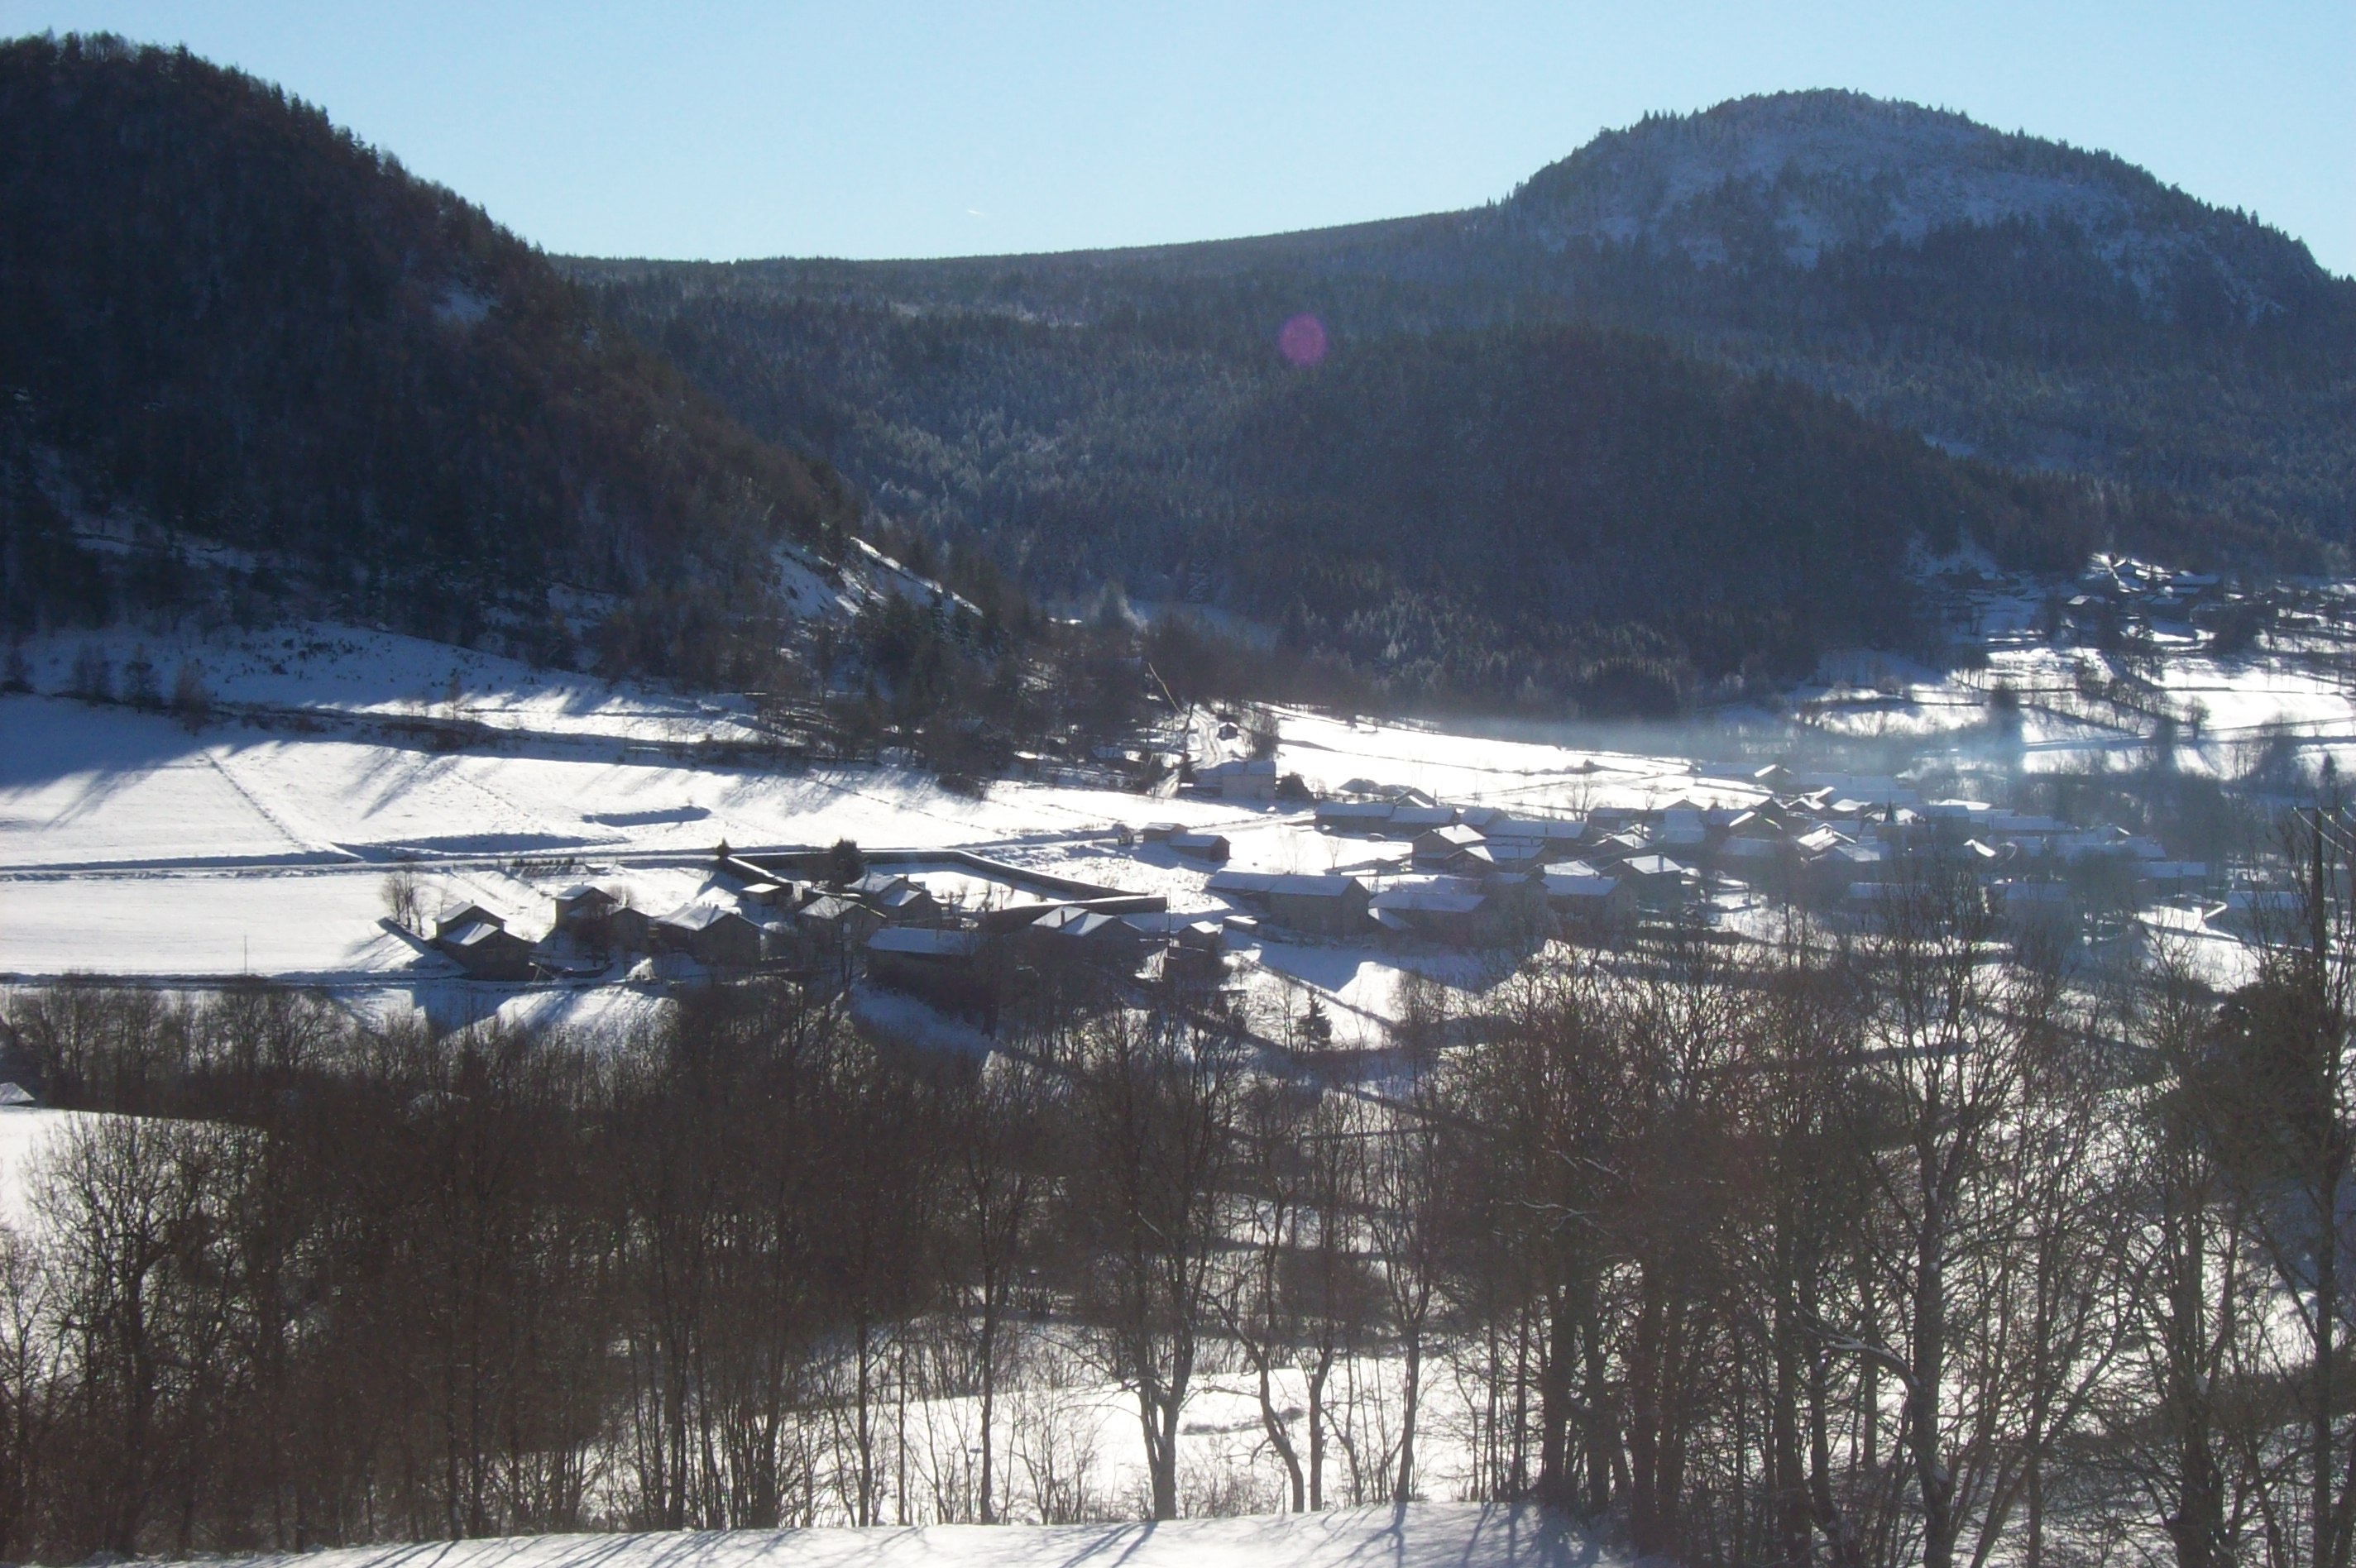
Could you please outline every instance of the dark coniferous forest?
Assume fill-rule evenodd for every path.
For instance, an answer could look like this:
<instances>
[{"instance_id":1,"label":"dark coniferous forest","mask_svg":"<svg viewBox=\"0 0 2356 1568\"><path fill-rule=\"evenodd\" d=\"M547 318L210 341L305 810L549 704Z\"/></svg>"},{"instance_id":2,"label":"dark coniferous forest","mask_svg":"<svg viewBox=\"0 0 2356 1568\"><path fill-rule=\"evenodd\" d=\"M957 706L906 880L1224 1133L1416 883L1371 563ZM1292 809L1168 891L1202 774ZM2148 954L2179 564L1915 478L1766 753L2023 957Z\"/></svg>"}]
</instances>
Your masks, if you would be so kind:
<instances>
[{"instance_id":1,"label":"dark coniferous forest","mask_svg":"<svg viewBox=\"0 0 2356 1568\"><path fill-rule=\"evenodd\" d=\"M610 325L545 259L451 192L425 184L279 90L180 53L72 37L17 40L0 53L0 495L9 621L104 616L120 590L74 527L110 517L248 552L270 578L299 579L360 613L436 636L466 637L500 608L527 625L543 618L549 585L669 604L742 605L766 548L782 540L835 549L854 504L825 468L748 435L668 365ZM692 665L650 638L637 663ZM170 601L172 583L134 583L137 599Z\"/></svg>"}]
</instances>

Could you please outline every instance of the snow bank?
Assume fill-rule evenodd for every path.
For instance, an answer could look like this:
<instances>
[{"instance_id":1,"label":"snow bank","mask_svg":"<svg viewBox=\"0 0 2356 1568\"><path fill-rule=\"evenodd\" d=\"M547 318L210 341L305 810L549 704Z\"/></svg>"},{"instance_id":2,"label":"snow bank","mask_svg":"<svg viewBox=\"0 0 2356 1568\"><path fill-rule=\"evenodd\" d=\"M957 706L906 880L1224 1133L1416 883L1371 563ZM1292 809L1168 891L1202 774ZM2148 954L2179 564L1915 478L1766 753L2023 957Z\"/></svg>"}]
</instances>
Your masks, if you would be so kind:
<instances>
[{"instance_id":1,"label":"snow bank","mask_svg":"<svg viewBox=\"0 0 2356 1568\"><path fill-rule=\"evenodd\" d=\"M305 1568L1225 1568L1273 1563L1294 1568L1503 1568L1506 1565L1594 1565L1605 1560L1591 1539L1534 1508L1460 1504L1417 1504L1312 1514L1141 1524L992 1528L969 1525L901 1529L762 1531L535 1537L336 1551L258 1560Z\"/></svg>"},{"instance_id":2,"label":"snow bank","mask_svg":"<svg viewBox=\"0 0 2356 1568\"><path fill-rule=\"evenodd\" d=\"M32 1106L0 1107L0 1223L21 1229L36 1222L34 1194L43 1163L56 1140L70 1135L75 1127L108 1119L103 1114L69 1111Z\"/></svg>"}]
</instances>

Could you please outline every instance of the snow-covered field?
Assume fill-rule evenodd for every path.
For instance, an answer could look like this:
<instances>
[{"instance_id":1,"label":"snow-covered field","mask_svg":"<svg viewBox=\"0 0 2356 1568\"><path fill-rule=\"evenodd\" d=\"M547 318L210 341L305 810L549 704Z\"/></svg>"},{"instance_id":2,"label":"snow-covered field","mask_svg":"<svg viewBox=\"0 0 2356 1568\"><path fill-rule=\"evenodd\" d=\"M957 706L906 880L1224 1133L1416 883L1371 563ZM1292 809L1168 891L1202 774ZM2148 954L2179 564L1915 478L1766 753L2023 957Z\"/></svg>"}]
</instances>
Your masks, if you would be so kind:
<instances>
[{"instance_id":1,"label":"snow-covered field","mask_svg":"<svg viewBox=\"0 0 2356 1568\"><path fill-rule=\"evenodd\" d=\"M1175 1520L1163 1523L995 1528L978 1526L536 1537L337 1551L254 1561L315 1568L1241 1568L1266 1564L1301 1568L1581 1568L1608 1561L1595 1542L1532 1508L1429 1503L1303 1515Z\"/></svg>"},{"instance_id":2,"label":"snow-covered field","mask_svg":"<svg viewBox=\"0 0 2356 1568\"><path fill-rule=\"evenodd\" d=\"M2001 686L2019 697L2019 765L2030 773L2092 765L2133 766L2148 756L2155 716L2125 712L2079 694L2083 678L2106 682L2123 672L2122 661L2084 651L2032 645L1993 650L1987 671L1943 677L1891 660L1880 667L1879 681L1857 679L1829 684L1804 694L1809 722L1827 733L1852 739L1912 741L1928 746L1954 741L1989 725L1989 695ZM2179 649L2141 674L2152 702L2165 704L2177 719L2172 762L2185 771L2231 777L2247 770L2253 751L2273 741L2293 745L2317 764L2328 754L2344 770L2356 761L2356 690L2346 677L2286 657L2254 656L2227 661Z\"/></svg>"},{"instance_id":3,"label":"snow-covered field","mask_svg":"<svg viewBox=\"0 0 2356 1568\"><path fill-rule=\"evenodd\" d=\"M426 910L477 900L530 937L546 927L549 894L584 877L627 885L638 908L665 912L704 890L712 849L821 846L847 837L873 848L965 848L1009 864L1167 899L1182 912L1224 909L1204 888L1210 869L1153 845L1120 845L1119 834L1162 821L1226 835L1237 870L1384 872L1402 860L1405 847L1318 836L1299 809L1005 781L977 800L908 770L688 761L671 747L749 734L728 704L563 674L381 633L318 624L160 640L123 633L38 641L26 650L35 695L0 698L0 976L22 984L82 971L187 985L252 973L361 993L393 991L444 1014L581 1019L614 1011L613 999L543 986L491 997L384 920L383 882L396 864L418 869ZM1367 782L1529 812L1712 795L1688 763L1290 713L1285 720L1285 763L1322 791ZM1341 1043L1375 1043L1408 964L1462 985L1481 978L1460 961L1352 947L1268 944L1243 971L1257 997L1289 1013L1308 987L1326 994ZM133 663L167 697L184 663L200 668L217 710L195 731L172 715L59 696L95 659L124 694ZM376 723L419 716L468 718L502 732L495 745L450 752ZM937 894L971 891L947 870L932 878Z\"/></svg>"},{"instance_id":4,"label":"snow-covered field","mask_svg":"<svg viewBox=\"0 0 2356 1568\"><path fill-rule=\"evenodd\" d=\"M27 1106L0 1106L0 1223L21 1230L36 1219L34 1195L43 1158L54 1141L78 1125L101 1119L100 1114Z\"/></svg>"},{"instance_id":5,"label":"snow-covered field","mask_svg":"<svg viewBox=\"0 0 2356 1568\"><path fill-rule=\"evenodd\" d=\"M1458 805L1493 806L1532 815L1581 810L1593 805L1657 806L1685 796L1707 804L1757 799L1758 794L1700 775L1694 761L1675 755L1648 755L1543 741L1491 739L1404 722L1338 720L1303 712L1285 715L1283 764L1315 790L1332 792L1357 783L1411 787Z\"/></svg>"},{"instance_id":6,"label":"snow-covered field","mask_svg":"<svg viewBox=\"0 0 2356 1568\"><path fill-rule=\"evenodd\" d=\"M417 868L427 908L482 901L529 937L546 928L549 894L584 878L626 885L638 908L664 913L706 889L712 849L821 846L847 837L871 848L963 848L1019 867L1168 899L1174 911L1219 911L1205 864L1119 836L1160 821L1225 835L1236 870L1386 875L1404 861L1404 844L1314 834L1301 809L1005 781L977 800L908 770L692 760L681 744L746 738L749 717L730 702L548 671L466 650L329 624L145 640L131 633L39 640L25 650L36 694L0 700L0 981L25 983L85 971L184 985L254 973L423 1006L443 1015L605 1020L637 1005L616 987L480 987L384 921L383 881L395 864ZM1281 764L1319 792L1409 787L1457 805L1552 815L1604 805L1746 805L1760 792L1692 759L1707 731L1665 728L1601 750L1569 728L1506 739L1296 712L1283 715ZM2087 680L2117 673L2095 656L2034 645L1997 645L1986 672L1942 677L1880 656L1836 667L1803 699L1794 733L1908 747L1991 747L1989 692L2001 683L2021 696L2014 763L2029 769L2134 763L2149 749L2148 720L2082 697ZM2177 766L2233 775L2267 746L2356 766L2356 697L2335 677L2284 656L2221 662L2184 648L2141 672L2150 691L2198 722L2178 725ZM1488 982L1468 959L1358 944L1269 943L1247 953L1240 976L1268 1012L1297 1013L1309 991L1323 997L1341 1044L1376 1044L1410 967L1465 988ZM194 731L169 714L60 697L76 667L104 662L119 692L141 658L164 695L191 664L222 708ZM466 718L500 731L493 743L453 752L395 726L417 715ZM958 872L933 874L936 894L972 891Z\"/></svg>"},{"instance_id":7,"label":"snow-covered field","mask_svg":"<svg viewBox=\"0 0 2356 1568\"><path fill-rule=\"evenodd\" d=\"M92 655L104 661L115 695L132 696L132 667L144 657L158 697L171 697L183 667L191 667L216 702L384 718L461 718L497 729L533 734L672 742L751 738L741 700L679 696L642 686L533 667L513 659L387 633L329 624L307 624L156 636L124 628L36 639L25 649L31 685L40 692L67 689L76 663Z\"/></svg>"},{"instance_id":8,"label":"snow-covered field","mask_svg":"<svg viewBox=\"0 0 2356 1568\"><path fill-rule=\"evenodd\" d=\"M1204 889L1209 869L1155 846L1120 847L1117 832L1166 820L1227 835L1236 869L1282 871L1372 870L1396 864L1405 848L1316 836L1297 810L1021 783L996 784L981 801L945 791L921 774L890 768L701 766L576 744L451 753L392 741L215 724L194 733L168 717L58 697L0 698L0 975L23 983L80 971L188 982L252 973L323 986L451 986L454 966L385 923L382 887L396 864L417 868L427 910L472 900L505 913L527 935L545 929L550 893L584 877L628 885L639 908L668 912L704 890L711 850L723 839L737 848L825 845L846 836L872 848L963 848L1016 866L1168 898L1181 911L1222 908ZM1610 779L1637 798L1687 781L1683 765L1629 758L1588 773L1557 747L1478 741L1450 755L1450 738L1303 717L1290 759L1335 784L1364 775L1537 807ZM1281 991L1287 976L1336 994L1344 1040L1356 1014L1378 1018L1402 971L1378 950L1269 947L1266 983ZM942 872L936 891L968 891L969 877Z\"/></svg>"},{"instance_id":9,"label":"snow-covered field","mask_svg":"<svg viewBox=\"0 0 2356 1568\"><path fill-rule=\"evenodd\" d=\"M322 977L408 970L418 955L377 925L380 879L396 861L420 864L436 897L479 899L530 923L551 883L615 868L643 887L642 906L669 908L692 895L701 880L690 870L723 839L737 847L825 845L845 836L876 847L980 847L1019 863L1073 866L1081 874L1125 868L1143 891L1183 891L1187 880L1108 853L1116 828L1163 818L1211 827L1259 816L1234 808L1047 785L1001 784L987 801L948 793L919 774L869 767L784 772L748 766L700 766L555 733L495 751L448 752L399 741L215 722L194 733L168 716L52 697L0 698L0 869L9 918L0 923L0 971L31 976L80 968L155 976L255 972Z\"/></svg>"},{"instance_id":10,"label":"snow-covered field","mask_svg":"<svg viewBox=\"0 0 2356 1568\"><path fill-rule=\"evenodd\" d=\"M943 791L922 775L861 767L784 772L625 754L578 746L445 753L422 745L213 725L193 736L170 718L54 698L0 699L0 724L13 739L0 761L0 868L67 869L209 866L252 861L387 862L405 855L530 857L629 851L705 852L723 838L737 846L828 843L840 837L916 848L1055 842L1161 818L1214 827L1236 818L1233 809L1080 789L1006 784L981 801Z\"/></svg>"}]
</instances>

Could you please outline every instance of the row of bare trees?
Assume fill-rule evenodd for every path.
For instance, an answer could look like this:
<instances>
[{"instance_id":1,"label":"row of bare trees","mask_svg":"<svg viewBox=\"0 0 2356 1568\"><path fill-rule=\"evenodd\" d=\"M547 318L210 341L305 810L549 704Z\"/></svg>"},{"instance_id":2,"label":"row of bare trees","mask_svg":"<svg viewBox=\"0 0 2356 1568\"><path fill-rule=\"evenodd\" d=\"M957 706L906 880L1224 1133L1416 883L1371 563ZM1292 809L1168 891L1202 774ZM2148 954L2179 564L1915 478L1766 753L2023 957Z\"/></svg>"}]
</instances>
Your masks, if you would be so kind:
<instances>
[{"instance_id":1,"label":"row of bare trees","mask_svg":"<svg viewBox=\"0 0 2356 1568\"><path fill-rule=\"evenodd\" d=\"M1914 887L1870 937L1743 948L1695 938L1601 961L1556 954L1467 1010L1419 988L1383 1072L1344 1084L1291 1071L1207 992L1044 999L1012 1014L989 1065L895 1052L789 987L723 987L691 995L623 1046L484 1027L450 1035L358 1024L320 999L257 987L192 1003L88 984L17 996L9 1016L58 1103L102 1111L55 1134L0 1257L0 1555L69 1558L569 1529L1031 1519L1466 1497L1535 1499L1622 1531L1636 1552L1700 1563L1888 1567L2169 1558L2180 1568L2348 1568L2356 1528L2356 1294L2348 1247L2356 1126L2347 1037L2356 970L2339 825L2313 817L2295 830L2309 917L2222 995L2173 954L2104 970L2001 943L1965 885ZM1227 1475L1205 1475L1194 1411L1210 1392L1251 1414ZM1142 1461L1134 1496L1108 1486L1096 1446L1106 1397Z\"/></svg>"},{"instance_id":2,"label":"row of bare trees","mask_svg":"<svg viewBox=\"0 0 2356 1568\"><path fill-rule=\"evenodd\" d=\"M2346 1568L2356 1515L2356 1391L2352 1389L2351 1006L2356 1002L2356 929L2348 919L2348 836L2336 817L2308 816L2288 834L2303 912L2221 997L2179 952L2113 966L2005 944L1966 884L1923 883L1890 903L1872 938L1738 956L1703 942L1665 954L1640 976L1573 966L1535 971L1511 988L1480 1045L1446 1057L1432 1114L1454 1158L1456 1253L1442 1266L1460 1354L1486 1360L1497 1435L1476 1449L1478 1492L1537 1498L1622 1526L1637 1552L1699 1562L1952 1565L2106 1560L2121 1552L2200 1568L2240 1561Z\"/></svg>"},{"instance_id":3,"label":"row of bare trees","mask_svg":"<svg viewBox=\"0 0 2356 1568\"><path fill-rule=\"evenodd\" d=\"M1282 1087L1250 1077L1235 1022L1201 996L1055 1022L1052 1061L1010 1054L991 1066L893 1053L791 986L701 991L619 1049L534 1031L363 1027L321 998L257 986L194 1003L137 989L74 984L13 998L10 1025L57 1102L88 1110L48 1137L0 1262L0 1554L59 1558L598 1527L740 1527L821 1520L1036 1517L1122 1508L1083 1474L1087 1434L1024 1430L1011 1396L1070 1382L1131 1389L1149 1450L1147 1509L1179 1508L1179 1428L1199 1367L1233 1361L1213 1298L1226 1274L1245 1105ZM916 1460L911 1404L974 1405L970 1450Z\"/></svg>"}]
</instances>

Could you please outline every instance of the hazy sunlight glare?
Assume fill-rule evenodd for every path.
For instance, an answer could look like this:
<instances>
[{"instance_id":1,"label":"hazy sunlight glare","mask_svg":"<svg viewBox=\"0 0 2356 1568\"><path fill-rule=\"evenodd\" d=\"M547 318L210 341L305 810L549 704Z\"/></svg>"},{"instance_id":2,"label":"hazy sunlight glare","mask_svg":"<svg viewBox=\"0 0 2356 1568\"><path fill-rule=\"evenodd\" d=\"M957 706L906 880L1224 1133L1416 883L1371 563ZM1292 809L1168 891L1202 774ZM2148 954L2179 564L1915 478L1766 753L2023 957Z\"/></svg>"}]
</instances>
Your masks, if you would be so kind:
<instances>
[{"instance_id":1,"label":"hazy sunlight glare","mask_svg":"<svg viewBox=\"0 0 2356 1568\"><path fill-rule=\"evenodd\" d=\"M1322 322L1314 314L1302 313L1289 319L1280 329L1278 341L1279 349L1288 362L1299 367L1310 367L1322 362L1328 350L1327 333Z\"/></svg>"}]
</instances>

